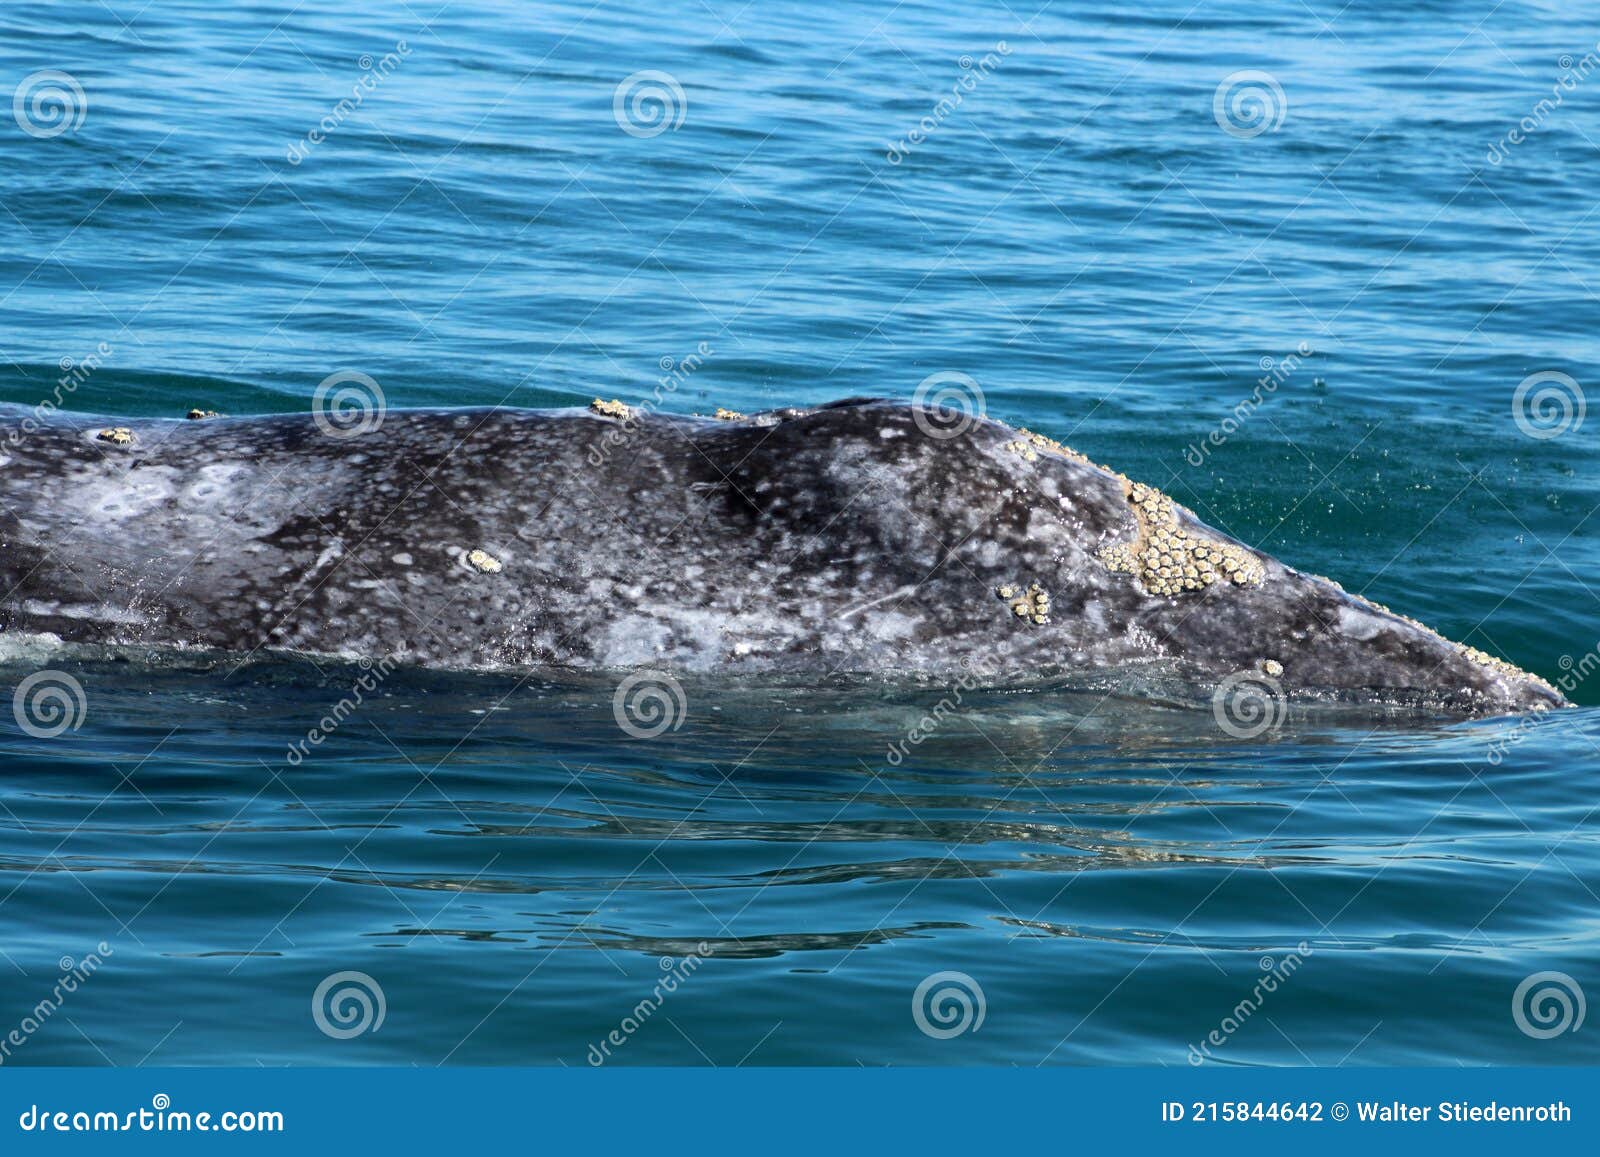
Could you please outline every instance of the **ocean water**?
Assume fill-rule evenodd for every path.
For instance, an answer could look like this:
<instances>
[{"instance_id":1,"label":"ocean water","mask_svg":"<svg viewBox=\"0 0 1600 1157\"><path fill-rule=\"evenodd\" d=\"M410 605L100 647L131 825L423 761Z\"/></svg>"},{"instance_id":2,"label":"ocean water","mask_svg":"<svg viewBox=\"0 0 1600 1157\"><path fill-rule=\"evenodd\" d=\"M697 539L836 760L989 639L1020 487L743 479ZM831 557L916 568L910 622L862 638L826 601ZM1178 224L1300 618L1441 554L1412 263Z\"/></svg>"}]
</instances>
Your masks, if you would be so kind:
<instances>
[{"instance_id":1,"label":"ocean water","mask_svg":"<svg viewBox=\"0 0 1600 1157\"><path fill-rule=\"evenodd\" d=\"M12 638L0 667L8 692L44 670L72 677L62 733L0 713L0 1039L3 1064L938 1064L1576 1064L1600 1061L1585 999L1600 992L1600 657L1600 413L1584 419L1600 343L1596 24L1557 3L1156 3L1094 16L1064 4L794 6L380 2L349 8L109 0L92 6L9 2L1 12L0 239L0 401L120 414L304 410L329 374L353 369L379 382L387 405L573 405L600 395L687 411L809 404L857 394L913 397L931 375L995 417L1030 425L1167 492L1231 534L1566 685L1577 708L1533 719L1457 720L1299 707L1225 730L1206 703L1052 691L963 691L879 686L748 688L689 681L660 735L622 729L612 679L374 671L284 658L234 669L140 654L102 662Z\"/></svg>"}]
</instances>

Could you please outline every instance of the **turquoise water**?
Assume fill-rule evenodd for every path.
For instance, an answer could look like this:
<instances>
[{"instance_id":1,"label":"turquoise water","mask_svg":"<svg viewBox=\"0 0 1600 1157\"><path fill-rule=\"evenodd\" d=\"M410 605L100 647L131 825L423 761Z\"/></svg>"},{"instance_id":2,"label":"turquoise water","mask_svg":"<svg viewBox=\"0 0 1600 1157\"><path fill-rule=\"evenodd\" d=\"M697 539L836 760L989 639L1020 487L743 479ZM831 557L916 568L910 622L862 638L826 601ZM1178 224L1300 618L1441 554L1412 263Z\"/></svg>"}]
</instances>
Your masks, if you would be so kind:
<instances>
[{"instance_id":1,"label":"turquoise water","mask_svg":"<svg viewBox=\"0 0 1600 1157\"><path fill-rule=\"evenodd\" d=\"M7 686L46 668L72 675L86 694L76 729L48 738L0 727L0 1034L5 1064L1187 1064L1568 1064L1600 1061L1593 1024L1540 1036L1561 1008L1513 994L1530 975L1559 971L1568 1001L1600 992L1598 660L1600 454L1576 408L1599 352L1596 96L1584 57L1600 34L1553 5L1157 4L1094 18L1053 6L695 6L378 3L347 10L110 1L94 6L10 3L0 15L0 96L45 69L70 75L64 121L28 104L0 126L0 400L126 414L303 410L330 372L357 369L379 382L389 405L551 405L665 394L669 410L759 409L866 393L910 397L929 374L968 374L991 416L1028 424L1155 485L1242 539L1569 686L1578 709L1539 719L1460 722L1301 710L1249 739L1224 733L1205 706L1046 693L970 694L938 727L918 729L940 690L687 687L681 727L644 739L618 728L611 682L393 673L299 759L293 747L370 672L294 662L186 671L151 656L109 663L8 643ZM1213 97L1240 70L1269 73L1263 120ZM619 104L618 85L645 70L668 74L668 108ZM347 971L372 1003L312 1007L320 984ZM29 1030L39 1003L92 953L101 964ZM1518 409L1518 384L1547 370L1561 395ZM359 109L337 107L367 77Z\"/></svg>"}]
</instances>

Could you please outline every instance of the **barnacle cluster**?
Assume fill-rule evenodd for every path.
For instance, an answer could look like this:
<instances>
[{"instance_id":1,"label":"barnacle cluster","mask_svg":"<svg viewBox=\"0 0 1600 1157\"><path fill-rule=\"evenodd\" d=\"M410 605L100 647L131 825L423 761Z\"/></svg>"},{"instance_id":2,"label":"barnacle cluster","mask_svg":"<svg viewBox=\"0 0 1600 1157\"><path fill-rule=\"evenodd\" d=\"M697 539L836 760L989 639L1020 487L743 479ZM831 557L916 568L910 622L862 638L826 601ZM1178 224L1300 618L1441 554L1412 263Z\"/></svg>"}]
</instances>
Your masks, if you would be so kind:
<instances>
[{"instance_id":1,"label":"barnacle cluster","mask_svg":"<svg viewBox=\"0 0 1600 1157\"><path fill-rule=\"evenodd\" d=\"M1008 443L1005 448L1021 455L1028 461L1036 460L1038 451L1048 451L1078 463L1115 473L1093 462L1084 455L1061 443L1044 435L1032 432L1024 427L1018 427L1018 433L1022 435L1022 439Z\"/></svg>"},{"instance_id":2,"label":"barnacle cluster","mask_svg":"<svg viewBox=\"0 0 1600 1157\"><path fill-rule=\"evenodd\" d=\"M469 567L482 573L493 574L501 572L503 565L500 560L482 549L474 549L466 554L465 561Z\"/></svg>"},{"instance_id":3,"label":"barnacle cluster","mask_svg":"<svg viewBox=\"0 0 1600 1157\"><path fill-rule=\"evenodd\" d=\"M1474 662L1507 677L1516 678L1530 678L1549 686L1545 681L1504 660L1464 643L1456 643L1456 645L1465 656Z\"/></svg>"},{"instance_id":4,"label":"barnacle cluster","mask_svg":"<svg viewBox=\"0 0 1600 1157\"><path fill-rule=\"evenodd\" d=\"M1225 579L1238 586L1259 586L1266 575L1261 560L1237 545L1195 535L1179 525L1174 501L1156 489L1139 483L1127 483L1127 494L1139 526L1134 542L1101 547L1097 556L1110 570L1137 575L1148 594L1167 595L1203 589Z\"/></svg>"},{"instance_id":5,"label":"barnacle cluster","mask_svg":"<svg viewBox=\"0 0 1600 1157\"><path fill-rule=\"evenodd\" d=\"M1455 642L1415 619L1397 612L1362 595L1345 592L1349 597L1366 606L1392 616L1450 645L1472 662L1504 678L1530 681L1553 692L1558 690L1546 680L1507 661L1464 643ZM1323 579L1342 591L1343 587L1332 579Z\"/></svg>"},{"instance_id":6,"label":"barnacle cluster","mask_svg":"<svg viewBox=\"0 0 1600 1157\"><path fill-rule=\"evenodd\" d=\"M121 427L101 429L96 436L99 440L118 445L130 445L134 440L133 432L129 428Z\"/></svg>"},{"instance_id":7,"label":"barnacle cluster","mask_svg":"<svg viewBox=\"0 0 1600 1157\"><path fill-rule=\"evenodd\" d=\"M1209 587L1225 579L1237 586L1258 586L1264 581L1265 569L1260 559L1237 545L1192 534L1179 525L1174 501L1153 487L1137 483L1046 436L1019 427L1020 439L1006 443L1004 448L1032 463L1042 450L1104 471L1119 480L1135 514L1138 527L1134 542L1102 547L1097 556L1112 570L1136 575L1150 594L1170 594ZM1506 661L1467 644L1452 642L1422 623L1358 595L1351 595L1356 601L1397 618L1450 644L1469 660L1495 674L1508 679L1528 680L1555 691L1549 682ZM1283 663L1267 657L1259 662L1260 670L1275 678L1283 673ZM997 592L1008 601L1018 593L1013 587L1000 587ZM1012 606L1020 617L1031 617L1031 609Z\"/></svg>"},{"instance_id":8,"label":"barnacle cluster","mask_svg":"<svg viewBox=\"0 0 1600 1157\"><path fill-rule=\"evenodd\" d=\"M997 596L1008 602L1015 616L1036 625L1046 625L1049 621L1050 595L1039 583L1033 583L1024 591L1019 591L1015 586L1006 585L996 588Z\"/></svg>"},{"instance_id":9,"label":"barnacle cluster","mask_svg":"<svg viewBox=\"0 0 1600 1157\"><path fill-rule=\"evenodd\" d=\"M1266 575L1260 559L1234 544L1193 534L1179 525L1174 501L1155 488L1128 480L1124 475L1097 464L1084 455L1044 435L1019 428L1020 439L1005 443L1005 448L1032 463L1042 451L1107 472L1119 481L1133 508L1138 528L1134 542L1103 547L1097 555L1110 570L1137 575L1147 592L1164 596L1202 589L1225 579L1238 586L1259 585Z\"/></svg>"},{"instance_id":10,"label":"barnacle cluster","mask_svg":"<svg viewBox=\"0 0 1600 1157\"><path fill-rule=\"evenodd\" d=\"M718 406L714 414L715 419L722 421L739 421L744 419L746 415L740 412Z\"/></svg>"},{"instance_id":11,"label":"barnacle cluster","mask_svg":"<svg viewBox=\"0 0 1600 1157\"><path fill-rule=\"evenodd\" d=\"M602 415L619 419L629 419L633 414L632 408L616 399L605 401L596 397L590 404L590 409L594 412Z\"/></svg>"}]
</instances>

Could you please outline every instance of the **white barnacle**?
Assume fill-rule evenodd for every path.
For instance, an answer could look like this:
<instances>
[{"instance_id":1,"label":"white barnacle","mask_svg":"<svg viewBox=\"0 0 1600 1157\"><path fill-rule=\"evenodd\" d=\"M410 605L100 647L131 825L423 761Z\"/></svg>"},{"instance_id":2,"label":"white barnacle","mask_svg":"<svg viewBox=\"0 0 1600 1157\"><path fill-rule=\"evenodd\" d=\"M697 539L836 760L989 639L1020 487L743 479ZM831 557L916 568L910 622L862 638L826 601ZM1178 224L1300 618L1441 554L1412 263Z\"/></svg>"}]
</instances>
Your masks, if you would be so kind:
<instances>
[{"instance_id":1,"label":"white barnacle","mask_svg":"<svg viewBox=\"0 0 1600 1157\"><path fill-rule=\"evenodd\" d=\"M481 549L473 549L465 555L464 561L471 568L481 573L490 574L500 573L504 566L498 558Z\"/></svg>"},{"instance_id":2,"label":"white barnacle","mask_svg":"<svg viewBox=\"0 0 1600 1157\"><path fill-rule=\"evenodd\" d=\"M590 409L594 412L601 415L625 420L631 418L634 412L632 408L618 400L614 399L607 401L597 397L590 403Z\"/></svg>"}]
</instances>

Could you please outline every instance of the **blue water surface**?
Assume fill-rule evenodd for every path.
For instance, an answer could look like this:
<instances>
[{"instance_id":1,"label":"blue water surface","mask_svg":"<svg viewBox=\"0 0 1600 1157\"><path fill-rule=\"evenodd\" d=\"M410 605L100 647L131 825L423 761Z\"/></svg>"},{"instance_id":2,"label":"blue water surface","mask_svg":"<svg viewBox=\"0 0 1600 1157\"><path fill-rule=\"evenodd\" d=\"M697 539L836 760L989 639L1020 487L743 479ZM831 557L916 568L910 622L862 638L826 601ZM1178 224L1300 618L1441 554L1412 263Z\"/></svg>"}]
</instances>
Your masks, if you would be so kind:
<instances>
[{"instance_id":1,"label":"blue water surface","mask_svg":"<svg viewBox=\"0 0 1600 1157\"><path fill-rule=\"evenodd\" d=\"M6 1064L1421 1064L1580 1064L1600 1061L1584 998L1600 992L1600 534L1600 413L1583 418L1599 362L1600 9L1556 3L1148 3L1129 8L1052 5L376 2L356 6L128 0L69 5L22 1L0 9L0 252L0 401L130 415L305 410L327 375L353 369L376 381L389 405L582 405L599 394L686 412L812 404L862 393L908 398L933 374L997 417L1043 431L1170 493L1227 532L1563 684L1579 707L1532 720L1461 721L1300 708L1245 737L1223 730L1205 704L1079 694L975 692L926 728L942 689L687 686L677 728L640 739L618 727L613 681L395 671L303 754L293 747L369 673L297 658L202 670L153 655L98 662L13 640L4 654L7 688L44 668L70 674L86 694L74 728L52 736L0 724L0 1058Z\"/></svg>"}]
</instances>

